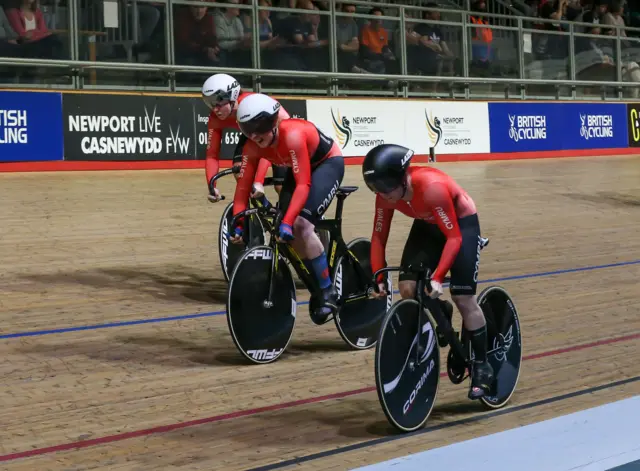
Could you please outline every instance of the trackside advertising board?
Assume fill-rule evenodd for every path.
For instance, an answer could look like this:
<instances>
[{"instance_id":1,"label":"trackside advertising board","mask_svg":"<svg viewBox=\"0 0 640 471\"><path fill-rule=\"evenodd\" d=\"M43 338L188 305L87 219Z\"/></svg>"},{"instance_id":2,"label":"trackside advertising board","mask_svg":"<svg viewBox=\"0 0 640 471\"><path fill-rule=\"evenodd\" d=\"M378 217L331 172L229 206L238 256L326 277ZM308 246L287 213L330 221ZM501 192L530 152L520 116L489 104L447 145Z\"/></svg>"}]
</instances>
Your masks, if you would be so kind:
<instances>
[{"instance_id":1,"label":"trackside advertising board","mask_svg":"<svg viewBox=\"0 0 640 471\"><path fill-rule=\"evenodd\" d=\"M307 100L307 118L328 135L334 138L341 148L345 156L364 156L371 148L383 143L393 143L409 147L419 154L428 154L430 146L435 148L437 154L487 153L490 149L488 110L487 103L399 100L331 100Z\"/></svg>"},{"instance_id":2,"label":"trackside advertising board","mask_svg":"<svg viewBox=\"0 0 640 471\"><path fill-rule=\"evenodd\" d=\"M62 95L58 93L14 92L0 92L0 162L54 161L63 159L62 108Z\"/></svg>"},{"instance_id":3,"label":"trackside advertising board","mask_svg":"<svg viewBox=\"0 0 640 471\"><path fill-rule=\"evenodd\" d=\"M63 101L65 160L100 161L125 161L191 159L197 158L196 150L193 106L189 98L158 96L117 95L97 94L66 94Z\"/></svg>"},{"instance_id":4,"label":"trackside advertising board","mask_svg":"<svg viewBox=\"0 0 640 471\"><path fill-rule=\"evenodd\" d=\"M489 103L489 113L491 141L490 151L494 153L614 148L627 148L628 141L626 104L568 103Z\"/></svg>"},{"instance_id":5,"label":"trackside advertising board","mask_svg":"<svg viewBox=\"0 0 640 471\"><path fill-rule=\"evenodd\" d=\"M292 117L308 119L336 141L346 157L362 157L372 148L381 143L397 143L425 156L433 146L437 155L491 154L529 152L640 148L640 103L523 102L484 102L401 99L294 99L278 99ZM85 93L2 91L0 95L0 162L75 161L133 161L200 160L205 158L209 136L207 126L210 112L199 96ZM241 133L235 129L224 129L221 135L220 160L231 160Z\"/></svg>"}]
</instances>

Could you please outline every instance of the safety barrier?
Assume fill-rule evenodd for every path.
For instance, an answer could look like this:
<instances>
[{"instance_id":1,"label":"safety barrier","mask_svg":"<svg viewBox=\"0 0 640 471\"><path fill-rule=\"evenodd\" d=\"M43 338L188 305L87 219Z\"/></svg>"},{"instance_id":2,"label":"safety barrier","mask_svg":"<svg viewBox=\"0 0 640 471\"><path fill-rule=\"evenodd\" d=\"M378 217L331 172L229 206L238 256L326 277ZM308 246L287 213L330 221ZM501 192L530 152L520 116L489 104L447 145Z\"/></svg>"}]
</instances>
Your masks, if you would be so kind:
<instances>
[{"instance_id":1,"label":"safety barrier","mask_svg":"<svg viewBox=\"0 0 640 471\"><path fill-rule=\"evenodd\" d=\"M396 99L284 99L279 100L292 116L308 119L337 141L349 163L358 163L368 150L380 143L399 143L414 149L417 155L425 157L433 147L438 160L486 160L520 158L624 154L635 153L640 144L640 103L518 102L435 101ZM198 96L7 91L0 93L0 170L17 171L66 169L187 168L201 167L206 153L208 109ZM221 160L230 160L239 136L239 131L228 129L222 135Z\"/></svg>"}]
</instances>

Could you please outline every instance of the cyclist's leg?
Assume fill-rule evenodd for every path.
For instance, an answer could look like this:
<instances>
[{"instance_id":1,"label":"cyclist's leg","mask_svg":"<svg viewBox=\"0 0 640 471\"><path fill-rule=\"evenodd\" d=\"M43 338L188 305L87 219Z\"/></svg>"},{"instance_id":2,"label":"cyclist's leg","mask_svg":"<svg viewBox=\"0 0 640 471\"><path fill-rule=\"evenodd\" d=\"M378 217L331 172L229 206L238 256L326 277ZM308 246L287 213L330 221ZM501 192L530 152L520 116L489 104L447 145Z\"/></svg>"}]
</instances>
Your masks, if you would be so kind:
<instances>
[{"instance_id":1,"label":"cyclist's leg","mask_svg":"<svg viewBox=\"0 0 640 471\"><path fill-rule=\"evenodd\" d=\"M434 224L430 224L423 220L415 219L408 238L405 244L401 260L401 266L415 265L422 264L430 269L432 273L436 268L440 259L446 240ZM418 273L409 273L401 271L399 275L399 289L402 299L414 298L416 288ZM441 309L451 324L453 314L453 305L448 301L439 299ZM439 337L443 334L438 332Z\"/></svg>"},{"instance_id":2,"label":"cyclist's leg","mask_svg":"<svg viewBox=\"0 0 640 471\"><path fill-rule=\"evenodd\" d=\"M459 219L460 230L462 235L462 245L451 269L451 277L450 290L453 300L462 316L465 329L469 332L474 353L474 365L472 382L469 397L474 398L479 398L489 390L493 377L493 371L487 360L487 336L486 321L482 310L478 305L476 296L477 280L482 242L478 217L477 214Z\"/></svg>"},{"instance_id":3,"label":"cyclist's leg","mask_svg":"<svg viewBox=\"0 0 640 471\"><path fill-rule=\"evenodd\" d=\"M401 259L401 267L415 266L419 264L424 264L424 266L430 268L432 272L436 268L443 245L441 238L434 234L434 228L424 220L414 219L409 235L405 243ZM400 271L399 276L399 289L402 299L414 298L418 274L408 272Z\"/></svg>"},{"instance_id":4,"label":"cyclist's leg","mask_svg":"<svg viewBox=\"0 0 640 471\"><path fill-rule=\"evenodd\" d=\"M276 193L280 194L287 172L287 167L283 166L277 166L272 163L272 176Z\"/></svg>"},{"instance_id":5,"label":"cyclist's leg","mask_svg":"<svg viewBox=\"0 0 640 471\"><path fill-rule=\"evenodd\" d=\"M333 309L337 308L337 293L331 281L326 254L322 242L314 230L316 222L327 210L336 194L344 175L344 159L341 155L328 159L315 169L312 174L312 183L306 203L293 227L294 239L291 243L294 248L314 275L321 289L319 302L320 306L316 313L318 317L329 315ZM289 190L291 186L289 178L293 178L290 171L280 195L281 204L290 201Z\"/></svg>"}]
</instances>

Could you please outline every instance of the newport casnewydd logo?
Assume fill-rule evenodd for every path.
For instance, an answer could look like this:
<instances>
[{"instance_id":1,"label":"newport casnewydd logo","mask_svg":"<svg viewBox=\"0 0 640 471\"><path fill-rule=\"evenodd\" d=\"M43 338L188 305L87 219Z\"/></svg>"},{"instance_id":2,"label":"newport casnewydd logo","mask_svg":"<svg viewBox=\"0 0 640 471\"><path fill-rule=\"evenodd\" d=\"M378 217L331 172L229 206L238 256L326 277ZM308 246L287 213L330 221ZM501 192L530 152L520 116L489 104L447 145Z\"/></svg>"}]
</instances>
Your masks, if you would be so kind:
<instances>
[{"instance_id":1,"label":"newport casnewydd logo","mask_svg":"<svg viewBox=\"0 0 640 471\"><path fill-rule=\"evenodd\" d=\"M351 138L352 133L349 120L346 116L344 117L341 116L338 109L335 113L332 107L331 112L333 125L335 133L336 139L343 150L347 145Z\"/></svg>"},{"instance_id":2,"label":"newport casnewydd logo","mask_svg":"<svg viewBox=\"0 0 640 471\"><path fill-rule=\"evenodd\" d=\"M609 114L600 115L584 114L579 114L580 124L580 137L585 140L596 138L613 138L613 117Z\"/></svg>"},{"instance_id":3,"label":"newport casnewydd logo","mask_svg":"<svg viewBox=\"0 0 640 471\"><path fill-rule=\"evenodd\" d=\"M331 107L331 115L335 138L343 150L350 143L355 147L371 148L386 142L379 137L383 135L384 130L379 127L378 117L374 115L353 115L348 117L341 114L339 109L335 110Z\"/></svg>"},{"instance_id":4,"label":"newport casnewydd logo","mask_svg":"<svg viewBox=\"0 0 640 471\"><path fill-rule=\"evenodd\" d=\"M442 113L434 114L433 109L425 108L424 111L428 140L430 148L435 148L439 144L449 149L453 148L462 149L467 148L472 145L472 133L470 128L465 123L465 116L460 114L460 110L455 108L447 114Z\"/></svg>"},{"instance_id":5,"label":"newport casnewydd logo","mask_svg":"<svg viewBox=\"0 0 640 471\"><path fill-rule=\"evenodd\" d=\"M443 133L440 120L438 117L433 115L433 112L429 113L425 108L425 117L429 140L431 144L430 147L435 148L440 141L442 137Z\"/></svg>"},{"instance_id":6,"label":"newport casnewydd logo","mask_svg":"<svg viewBox=\"0 0 640 471\"><path fill-rule=\"evenodd\" d=\"M514 115L508 114L509 124L510 125L508 133L511 140L515 142L526 140L542 140L547 138L547 129L546 116L542 115Z\"/></svg>"}]
</instances>

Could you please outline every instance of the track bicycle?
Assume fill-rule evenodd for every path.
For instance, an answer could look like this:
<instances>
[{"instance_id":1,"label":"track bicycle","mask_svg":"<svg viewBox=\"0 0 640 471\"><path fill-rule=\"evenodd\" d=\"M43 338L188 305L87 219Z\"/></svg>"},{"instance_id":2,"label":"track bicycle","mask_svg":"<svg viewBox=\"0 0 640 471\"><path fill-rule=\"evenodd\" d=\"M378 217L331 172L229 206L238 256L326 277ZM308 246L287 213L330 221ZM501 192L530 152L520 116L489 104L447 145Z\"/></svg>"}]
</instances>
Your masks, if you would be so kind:
<instances>
[{"instance_id":1,"label":"track bicycle","mask_svg":"<svg viewBox=\"0 0 640 471\"><path fill-rule=\"evenodd\" d=\"M421 265L402 267L388 267L377 271L373 278L382 273L401 270L418 274L415 298L398 300L384 317L378 338L375 355L375 374L378 397L388 421L401 432L411 432L424 426L434 406L438 390L440 375L440 348L450 346L447 358L447 374L452 384L459 384L472 374L474 356L468 331L463 326L459 334L453 329L451 320L443 311L443 300L430 298L427 293L431 291L430 280L431 270ZM498 286L489 286L481 292L477 299L486 319L488 344L487 358L494 370L495 378L489 393L479 400L489 409L499 409L508 403L516 388L519 377L522 358L521 332L517 310L513 301L505 289Z\"/></svg>"},{"instance_id":2,"label":"track bicycle","mask_svg":"<svg viewBox=\"0 0 640 471\"><path fill-rule=\"evenodd\" d=\"M254 215L260 219L265 231L271 235L269 243L248 248L240 257L231 275L226 308L228 326L235 345L246 358L255 363L269 363L278 359L286 349L292 337L296 321L297 307L296 289L291 271L291 266L312 296L319 291L318 283L291 245L277 240L276 235L284 212L276 206L247 209L234 216L230 227L234 228L238 220ZM375 345L382 320L392 302L392 283L390 274L385 277L388 295L380 299L372 299L370 295L373 288L371 284L370 241L364 238L357 238L347 243L342 238L342 215L345 199L359 187L353 186L344 186L337 189L335 217L318 221L316 229L328 231L329 237L328 263L332 281L338 293L338 311L323 323L333 320L342 339L352 348L357 350L368 349ZM314 306L312 301L308 309L313 310Z\"/></svg>"},{"instance_id":3,"label":"track bicycle","mask_svg":"<svg viewBox=\"0 0 640 471\"><path fill-rule=\"evenodd\" d=\"M249 223L247 229L243 235L245 242L244 246L229 243L229 229L233 214L233 202L230 202L223 211L218 228L218 249L219 259L225 281L229 282L231 274L235 265L240 257L248 248L265 244L265 230L260 218L253 215L249 218ZM241 166L233 166L216 174L212 179L212 183L223 177L233 174L238 174ZM328 246L328 236L322 231L319 235L326 250ZM251 208L256 208L261 206L260 202L251 197L249 203ZM274 184L273 177L266 177L263 184L265 187ZM221 195L221 200L225 200L225 196Z\"/></svg>"}]
</instances>

